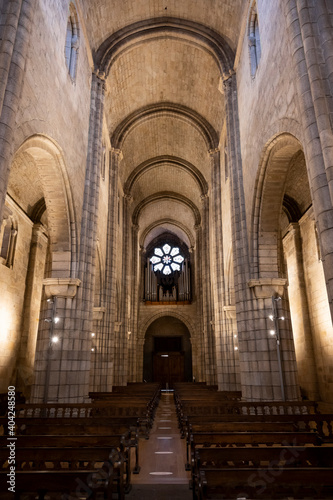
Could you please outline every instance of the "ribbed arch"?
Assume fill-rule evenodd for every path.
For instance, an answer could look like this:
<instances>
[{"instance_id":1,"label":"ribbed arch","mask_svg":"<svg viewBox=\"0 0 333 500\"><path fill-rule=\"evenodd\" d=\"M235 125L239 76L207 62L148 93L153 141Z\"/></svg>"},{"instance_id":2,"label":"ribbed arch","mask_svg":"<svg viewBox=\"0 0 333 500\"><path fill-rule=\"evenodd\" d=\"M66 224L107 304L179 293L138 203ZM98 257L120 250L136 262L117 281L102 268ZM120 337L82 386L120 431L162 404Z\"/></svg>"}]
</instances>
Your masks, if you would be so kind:
<instances>
[{"instance_id":1,"label":"ribbed arch","mask_svg":"<svg viewBox=\"0 0 333 500\"><path fill-rule=\"evenodd\" d=\"M200 171L192 164L183 159L176 157L168 155L164 155L152 158L142 163L132 171L126 182L124 186L124 190L125 194L130 194L134 185L140 178L143 175L150 170L159 166L159 165L166 164L174 165L183 168L186 172L190 174L192 178L196 181L200 190L200 194L203 195L207 194L208 190L208 185L204 177Z\"/></svg>"},{"instance_id":2,"label":"ribbed arch","mask_svg":"<svg viewBox=\"0 0 333 500\"><path fill-rule=\"evenodd\" d=\"M169 17L165 17L149 19L132 24L119 30L113 34L103 42L95 54L95 65L108 76L111 67L113 63L122 51L134 44L141 43L154 37L166 36L175 36L179 39L184 38L191 40L195 43L211 53L217 64L222 78L228 76L233 69L234 54L226 40L215 31L199 23L184 19Z\"/></svg>"},{"instance_id":3,"label":"ribbed arch","mask_svg":"<svg viewBox=\"0 0 333 500\"><path fill-rule=\"evenodd\" d=\"M132 219L133 224L137 225L139 221L139 217L142 210L148 205L157 201L166 200L172 200L184 204L190 208L194 215L195 224L199 225L201 221L201 216L199 210L193 202L187 198L177 193L171 192L160 192L152 195L148 197L138 204L135 208L133 212Z\"/></svg>"}]
</instances>

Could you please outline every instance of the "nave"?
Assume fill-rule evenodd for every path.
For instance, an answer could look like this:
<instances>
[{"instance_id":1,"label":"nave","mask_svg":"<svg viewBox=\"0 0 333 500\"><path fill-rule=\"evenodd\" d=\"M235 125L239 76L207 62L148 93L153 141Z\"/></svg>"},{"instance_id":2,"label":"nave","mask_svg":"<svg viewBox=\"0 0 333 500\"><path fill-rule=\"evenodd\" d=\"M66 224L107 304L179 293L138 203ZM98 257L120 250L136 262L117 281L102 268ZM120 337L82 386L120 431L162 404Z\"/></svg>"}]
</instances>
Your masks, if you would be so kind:
<instances>
[{"instance_id":1,"label":"nave","mask_svg":"<svg viewBox=\"0 0 333 500\"><path fill-rule=\"evenodd\" d=\"M333 412L314 401L277 402L273 401L245 402L238 391L218 391L216 386L210 386L203 383L174 383L174 391L162 391L159 384L136 383L114 388L114 392L90 393L91 402L84 404L18 404L15 425L9 425L8 414L1 417L2 435L0 439L0 500L102 500L184 500L197 500L282 499L333 499ZM9 469L8 441L15 439L15 496L4 491Z\"/></svg>"}]
</instances>

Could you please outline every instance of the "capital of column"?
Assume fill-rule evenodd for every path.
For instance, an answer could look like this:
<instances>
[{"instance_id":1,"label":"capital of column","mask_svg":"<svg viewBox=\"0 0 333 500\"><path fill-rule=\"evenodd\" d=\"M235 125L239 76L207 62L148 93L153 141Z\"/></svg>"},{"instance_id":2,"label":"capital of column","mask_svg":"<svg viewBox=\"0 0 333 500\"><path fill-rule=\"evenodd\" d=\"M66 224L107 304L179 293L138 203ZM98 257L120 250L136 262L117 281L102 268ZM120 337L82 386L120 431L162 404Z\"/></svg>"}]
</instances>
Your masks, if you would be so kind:
<instances>
[{"instance_id":1,"label":"capital of column","mask_svg":"<svg viewBox=\"0 0 333 500\"><path fill-rule=\"evenodd\" d=\"M35 237L38 241L38 239L42 239L45 242L49 241L48 240L48 232L46 227L41 223L35 223L33 227L33 237Z\"/></svg>"},{"instance_id":2,"label":"capital of column","mask_svg":"<svg viewBox=\"0 0 333 500\"><path fill-rule=\"evenodd\" d=\"M234 81L234 77L236 76L236 72L234 71L230 71L230 73L222 78L222 93L225 94L229 91L233 89L232 88Z\"/></svg>"},{"instance_id":3,"label":"capital of column","mask_svg":"<svg viewBox=\"0 0 333 500\"><path fill-rule=\"evenodd\" d=\"M133 196L129 193L125 193L124 192L123 197L126 202L126 203L130 204L133 200Z\"/></svg>"},{"instance_id":4,"label":"capital of column","mask_svg":"<svg viewBox=\"0 0 333 500\"><path fill-rule=\"evenodd\" d=\"M226 315L227 319L236 319L236 307L231 305L227 305L229 306L224 306L223 309Z\"/></svg>"},{"instance_id":5,"label":"capital of column","mask_svg":"<svg viewBox=\"0 0 333 500\"><path fill-rule=\"evenodd\" d=\"M100 80L103 82L105 82L106 81L106 77L105 72L100 70L99 68L95 68L93 72L93 76L94 75Z\"/></svg>"},{"instance_id":6,"label":"capital of column","mask_svg":"<svg viewBox=\"0 0 333 500\"><path fill-rule=\"evenodd\" d=\"M123 154L122 150L117 148L111 147L111 152L116 156L117 156L119 161L121 161L123 158Z\"/></svg>"},{"instance_id":7,"label":"capital of column","mask_svg":"<svg viewBox=\"0 0 333 500\"><path fill-rule=\"evenodd\" d=\"M255 279L249 280L248 285L253 291L255 298L262 299L269 298L277 294L277 295L282 296L287 282L287 278L261 278L259 279Z\"/></svg>"},{"instance_id":8,"label":"capital of column","mask_svg":"<svg viewBox=\"0 0 333 500\"><path fill-rule=\"evenodd\" d=\"M77 278L47 278L43 280L43 284L45 292L46 297L49 298L53 296L60 297L68 298L72 298L76 296L77 288L81 285L81 281Z\"/></svg>"},{"instance_id":9,"label":"capital of column","mask_svg":"<svg viewBox=\"0 0 333 500\"><path fill-rule=\"evenodd\" d=\"M215 158L215 154L216 156L219 152L220 154L220 150L219 148L216 148L208 150L209 155L213 158Z\"/></svg>"},{"instance_id":10,"label":"capital of column","mask_svg":"<svg viewBox=\"0 0 333 500\"><path fill-rule=\"evenodd\" d=\"M300 227L298 223L290 223L286 229L285 233L282 240L284 246L289 244L289 242L294 240L296 236L298 236L300 233Z\"/></svg>"},{"instance_id":11,"label":"capital of column","mask_svg":"<svg viewBox=\"0 0 333 500\"><path fill-rule=\"evenodd\" d=\"M106 309L105 307L94 307L93 310L93 320L95 321L99 321L103 320L103 319Z\"/></svg>"}]
</instances>

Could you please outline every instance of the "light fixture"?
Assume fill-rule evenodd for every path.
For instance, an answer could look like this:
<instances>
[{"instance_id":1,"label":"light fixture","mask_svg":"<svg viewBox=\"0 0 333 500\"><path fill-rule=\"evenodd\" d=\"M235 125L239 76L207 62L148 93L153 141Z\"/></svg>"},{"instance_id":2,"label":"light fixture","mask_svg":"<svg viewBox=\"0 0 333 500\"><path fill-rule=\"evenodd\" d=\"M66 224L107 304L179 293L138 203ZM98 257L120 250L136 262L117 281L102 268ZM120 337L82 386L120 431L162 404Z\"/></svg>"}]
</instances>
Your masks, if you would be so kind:
<instances>
[{"instance_id":1,"label":"light fixture","mask_svg":"<svg viewBox=\"0 0 333 500\"><path fill-rule=\"evenodd\" d=\"M57 336L53 336L51 340L52 340L52 343L57 343L59 341L59 337Z\"/></svg>"},{"instance_id":2,"label":"light fixture","mask_svg":"<svg viewBox=\"0 0 333 500\"><path fill-rule=\"evenodd\" d=\"M91 337L95 337L95 333L91 333Z\"/></svg>"},{"instance_id":3,"label":"light fixture","mask_svg":"<svg viewBox=\"0 0 333 500\"><path fill-rule=\"evenodd\" d=\"M170 356L167 354L162 354L161 357L165 357L166 358Z\"/></svg>"},{"instance_id":4,"label":"light fixture","mask_svg":"<svg viewBox=\"0 0 333 500\"><path fill-rule=\"evenodd\" d=\"M234 338L237 338L237 334L236 335L235 333Z\"/></svg>"},{"instance_id":5,"label":"light fixture","mask_svg":"<svg viewBox=\"0 0 333 500\"><path fill-rule=\"evenodd\" d=\"M57 324L60 320L60 318L59 317L55 317L54 319L54 323Z\"/></svg>"},{"instance_id":6,"label":"light fixture","mask_svg":"<svg viewBox=\"0 0 333 500\"><path fill-rule=\"evenodd\" d=\"M275 335L276 331L275 333L275 330L270 330L270 332L268 332L272 335Z\"/></svg>"},{"instance_id":7,"label":"light fixture","mask_svg":"<svg viewBox=\"0 0 333 500\"><path fill-rule=\"evenodd\" d=\"M93 346L91 349L92 352L95 352L95 348Z\"/></svg>"},{"instance_id":8,"label":"light fixture","mask_svg":"<svg viewBox=\"0 0 333 500\"><path fill-rule=\"evenodd\" d=\"M234 349L235 350L236 350L237 352L238 348L236 345Z\"/></svg>"},{"instance_id":9,"label":"light fixture","mask_svg":"<svg viewBox=\"0 0 333 500\"><path fill-rule=\"evenodd\" d=\"M269 314L269 319L273 321L274 320L274 316L271 314L270 316Z\"/></svg>"},{"instance_id":10,"label":"light fixture","mask_svg":"<svg viewBox=\"0 0 333 500\"><path fill-rule=\"evenodd\" d=\"M48 298L47 301L49 303L53 303L53 302L52 298Z\"/></svg>"}]
</instances>

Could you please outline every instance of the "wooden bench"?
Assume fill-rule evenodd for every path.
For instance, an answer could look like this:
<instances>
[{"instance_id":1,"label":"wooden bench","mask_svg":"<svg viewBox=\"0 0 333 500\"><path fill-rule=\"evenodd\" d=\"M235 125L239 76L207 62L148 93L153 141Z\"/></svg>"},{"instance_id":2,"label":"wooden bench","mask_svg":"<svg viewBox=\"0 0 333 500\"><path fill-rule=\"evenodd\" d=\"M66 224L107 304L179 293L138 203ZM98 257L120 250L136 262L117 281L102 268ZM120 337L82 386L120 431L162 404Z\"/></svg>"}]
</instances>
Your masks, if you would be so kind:
<instances>
[{"instance_id":1,"label":"wooden bench","mask_svg":"<svg viewBox=\"0 0 333 500\"><path fill-rule=\"evenodd\" d=\"M209 447L216 444L220 447L234 447L248 445L255 447L262 445L271 447L275 445L285 446L286 445L294 446L313 445L319 446L323 443L320 437L316 432L266 432L261 432L193 432L189 437L189 446L186 447L187 451L187 462L185 466L185 470L192 470L189 461L189 457L195 456L196 448L199 446Z\"/></svg>"},{"instance_id":2,"label":"wooden bench","mask_svg":"<svg viewBox=\"0 0 333 500\"><path fill-rule=\"evenodd\" d=\"M297 498L333 498L333 468L327 467L284 468L283 471L266 468L259 468L255 470L252 468L235 468L227 467L225 468L218 468L201 470L194 486L195 498L199 500L237 499L246 498L256 499L281 498L285 499L290 496Z\"/></svg>"},{"instance_id":3,"label":"wooden bench","mask_svg":"<svg viewBox=\"0 0 333 500\"><path fill-rule=\"evenodd\" d=\"M71 454L71 449L81 449L81 457L85 456L88 462L91 452L94 460L100 461L104 449L104 460L109 460L111 455L120 457L121 462L125 464L125 490L130 491L131 457L129 443L126 435L85 435L75 436L53 435L25 435L19 436L16 442L16 460L18 464L26 459L31 461L25 450L35 450L39 457L39 462L51 462L56 459L57 453L64 453L64 458L67 454L62 451L58 452L57 449L64 450L68 452L67 458L72 457L72 461L76 459L75 455ZM7 436L0 436L1 456L5 461L8 457ZM49 450L54 450L54 456ZM35 456L33 451L31 457ZM108 455L105 454L108 450Z\"/></svg>"},{"instance_id":4,"label":"wooden bench","mask_svg":"<svg viewBox=\"0 0 333 500\"><path fill-rule=\"evenodd\" d=\"M108 500L112 500L114 487L112 479L107 470L86 469L88 470L63 470L37 471L33 470L29 471L17 471L15 474L15 496L10 497L19 500L22 493L28 492L38 494L38 500L43 500L48 492L56 492L62 494L62 499L72 499L71 492L77 499L79 494L81 499L83 492L88 500L94 500L101 491L104 499ZM5 471L0 471L0 490L4 492L8 487L7 480L8 478ZM118 490L118 500L124 500L125 496Z\"/></svg>"},{"instance_id":5,"label":"wooden bench","mask_svg":"<svg viewBox=\"0 0 333 500\"><path fill-rule=\"evenodd\" d=\"M316 431L325 442L333 442L333 414L309 414L307 415L212 415L208 416L196 415L189 415L185 420L181 427L182 437L188 436L190 425L199 425L210 426L211 429L219 429L214 425L235 425L235 431L238 424L242 424L244 428L248 425L260 426L260 424L279 425L292 423L296 430L309 431ZM229 427L229 430L232 431L233 427Z\"/></svg>"}]
</instances>

